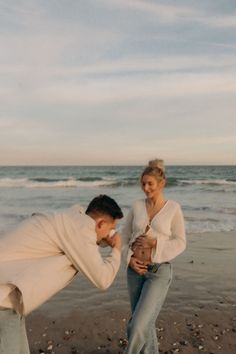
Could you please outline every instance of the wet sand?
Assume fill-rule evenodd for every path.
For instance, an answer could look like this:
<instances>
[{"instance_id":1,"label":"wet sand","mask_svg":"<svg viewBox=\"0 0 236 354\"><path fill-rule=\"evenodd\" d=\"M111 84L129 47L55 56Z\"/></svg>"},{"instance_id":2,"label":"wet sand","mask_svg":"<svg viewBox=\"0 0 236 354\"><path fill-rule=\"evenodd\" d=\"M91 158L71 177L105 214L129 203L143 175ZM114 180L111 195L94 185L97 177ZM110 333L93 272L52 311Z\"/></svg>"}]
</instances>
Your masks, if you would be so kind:
<instances>
[{"instance_id":1,"label":"wet sand","mask_svg":"<svg viewBox=\"0 0 236 354\"><path fill-rule=\"evenodd\" d=\"M160 344L160 353L171 354L175 353L192 354L198 353L217 354L236 354L236 270L236 231L226 233L211 233L188 236L188 249L174 261L174 278L165 303L157 322L157 332ZM80 282L85 282L80 277L67 289L63 291L33 313L27 319L27 325L30 344L32 354L45 353L71 354L122 353L126 338L126 325L130 314L127 293L125 285L125 272L123 266L115 283L108 291L104 292L94 289L90 295L91 286L88 284L88 294L85 286L80 290Z\"/></svg>"}]
</instances>

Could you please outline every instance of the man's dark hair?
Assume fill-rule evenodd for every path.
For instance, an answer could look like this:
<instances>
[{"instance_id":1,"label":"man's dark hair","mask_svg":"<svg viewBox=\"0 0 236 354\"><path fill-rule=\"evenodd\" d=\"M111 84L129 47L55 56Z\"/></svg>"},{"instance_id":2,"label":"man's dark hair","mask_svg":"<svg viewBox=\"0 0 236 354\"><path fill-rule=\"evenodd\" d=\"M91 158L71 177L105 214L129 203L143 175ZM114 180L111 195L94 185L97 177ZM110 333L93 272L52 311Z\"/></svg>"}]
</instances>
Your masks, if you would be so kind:
<instances>
[{"instance_id":1,"label":"man's dark hair","mask_svg":"<svg viewBox=\"0 0 236 354\"><path fill-rule=\"evenodd\" d=\"M124 216L121 209L115 201L115 200L106 195L100 195L96 197L95 197L89 204L86 211L86 214L92 213L105 214L110 216L114 219L120 219Z\"/></svg>"}]
</instances>

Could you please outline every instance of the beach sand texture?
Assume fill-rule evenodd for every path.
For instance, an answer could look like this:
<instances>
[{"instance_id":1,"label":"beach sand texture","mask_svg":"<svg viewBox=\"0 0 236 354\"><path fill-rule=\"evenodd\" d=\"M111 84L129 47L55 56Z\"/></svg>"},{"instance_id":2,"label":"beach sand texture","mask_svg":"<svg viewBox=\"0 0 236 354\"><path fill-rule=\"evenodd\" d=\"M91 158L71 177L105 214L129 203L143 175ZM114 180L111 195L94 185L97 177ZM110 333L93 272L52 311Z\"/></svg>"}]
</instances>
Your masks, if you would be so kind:
<instances>
[{"instance_id":1,"label":"beach sand texture","mask_svg":"<svg viewBox=\"0 0 236 354\"><path fill-rule=\"evenodd\" d=\"M188 235L188 249L174 261L174 278L167 298L156 325L160 346L160 353L171 354L175 353L192 354L198 353L217 354L236 354L236 271L236 260L235 256L236 246L236 232L194 234ZM126 335L126 325L130 315L127 292L125 282L125 271L122 267L115 283L107 292L101 292L95 289L91 298L86 296L86 290L80 291L80 282L85 281L80 276L66 289L45 304L27 318L27 325L30 344L32 354L41 353L75 354L122 353L125 345ZM73 301L68 300L73 292ZM88 288L92 287L88 283Z\"/></svg>"}]
</instances>

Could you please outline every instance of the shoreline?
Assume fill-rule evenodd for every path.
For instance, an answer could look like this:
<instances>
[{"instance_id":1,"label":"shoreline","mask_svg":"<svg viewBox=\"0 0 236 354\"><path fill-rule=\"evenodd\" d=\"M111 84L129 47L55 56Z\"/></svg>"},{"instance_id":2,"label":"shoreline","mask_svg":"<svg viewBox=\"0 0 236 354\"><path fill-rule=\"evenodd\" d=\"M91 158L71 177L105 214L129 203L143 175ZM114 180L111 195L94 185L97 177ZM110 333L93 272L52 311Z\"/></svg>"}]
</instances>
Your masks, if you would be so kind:
<instances>
[{"instance_id":1,"label":"shoreline","mask_svg":"<svg viewBox=\"0 0 236 354\"><path fill-rule=\"evenodd\" d=\"M167 352L171 354L175 353L192 354L198 353L217 354L236 354L236 306L235 302L236 284L235 264L236 232L233 232L224 232L188 235L188 243L187 250L174 261L174 278L164 305L157 322L157 331L160 343L160 354ZM124 281L124 269L121 269L118 279L112 287L105 292L94 289L87 283L88 290L79 287L84 281L80 276L70 289L64 290L27 317L27 325L31 354L41 353L52 354L105 354L112 353L117 354L122 352L122 344L126 338L126 325L130 315L128 296Z\"/></svg>"}]
</instances>

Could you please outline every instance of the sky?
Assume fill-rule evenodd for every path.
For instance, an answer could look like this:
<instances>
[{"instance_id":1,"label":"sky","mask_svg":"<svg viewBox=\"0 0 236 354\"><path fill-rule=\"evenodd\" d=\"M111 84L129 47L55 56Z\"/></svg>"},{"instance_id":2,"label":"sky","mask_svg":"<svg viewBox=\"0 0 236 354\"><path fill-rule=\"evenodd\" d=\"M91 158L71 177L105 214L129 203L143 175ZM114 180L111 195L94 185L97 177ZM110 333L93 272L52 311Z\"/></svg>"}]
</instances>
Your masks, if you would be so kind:
<instances>
[{"instance_id":1,"label":"sky","mask_svg":"<svg viewBox=\"0 0 236 354\"><path fill-rule=\"evenodd\" d=\"M150 159L162 157L167 165L182 164L192 165L219 164L236 164L236 0L45 0L0 0L0 165L143 165Z\"/></svg>"}]
</instances>

